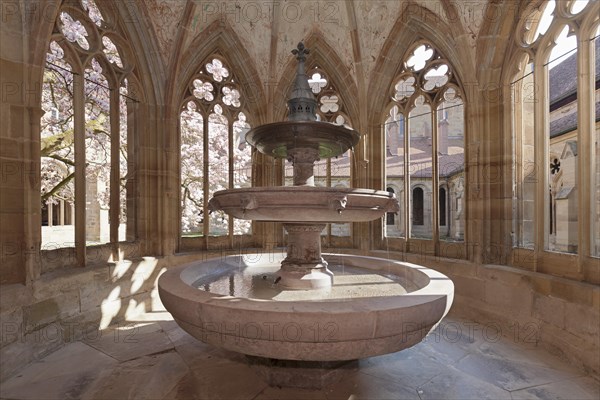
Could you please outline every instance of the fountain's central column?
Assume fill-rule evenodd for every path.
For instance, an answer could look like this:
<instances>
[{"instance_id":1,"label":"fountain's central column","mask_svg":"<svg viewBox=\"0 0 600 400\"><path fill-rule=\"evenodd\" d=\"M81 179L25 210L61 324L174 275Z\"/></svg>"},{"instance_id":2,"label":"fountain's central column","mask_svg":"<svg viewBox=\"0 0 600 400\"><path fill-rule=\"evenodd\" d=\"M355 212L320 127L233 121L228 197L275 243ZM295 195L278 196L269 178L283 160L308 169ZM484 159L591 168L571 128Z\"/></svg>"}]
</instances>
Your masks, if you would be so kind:
<instances>
[{"instance_id":1,"label":"fountain's central column","mask_svg":"<svg viewBox=\"0 0 600 400\"><path fill-rule=\"evenodd\" d=\"M314 179L314 163L319 160L319 156L318 149L310 148L296 148L288 150L288 159L293 165L293 186L315 186Z\"/></svg>"},{"instance_id":2,"label":"fountain's central column","mask_svg":"<svg viewBox=\"0 0 600 400\"><path fill-rule=\"evenodd\" d=\"M333 274L327 268L327 262L321 257L321 233L327 224L283 223L284 228L288 234L287 257L282 261L281 268L278 274L278 286L290 289L315 289L331 287L333 280ZM320 159L318 149L312 148L293 148L288 151L288 159L293 165L293 186L315 186L314 177L314 163ZM299 220L310 220L310 215L298 215ZM297 211L302 214L302 209Z\"/></svg>"},{"instance_id":3,"label":"fountain's central column","mask_svg":"<svg viewBox=\"0 0 600 400\"><path fill-rule=\"evenodd\" d=\"M327 262L321 257L321 233L327 224L305 223L283 223L284 228L288 234L287 256L282 262L277 281L278 285L287 289L315 289L331 287L333 280L333 273L327 269ZM293 163L293 186L315 186L314 177L314 163L319 160L319 153L318 148L303 147L288 149L288 160ZM303 209L298 209L295 219L311 221L311 214L302 215Z\"/></svg>"}]
</instances>

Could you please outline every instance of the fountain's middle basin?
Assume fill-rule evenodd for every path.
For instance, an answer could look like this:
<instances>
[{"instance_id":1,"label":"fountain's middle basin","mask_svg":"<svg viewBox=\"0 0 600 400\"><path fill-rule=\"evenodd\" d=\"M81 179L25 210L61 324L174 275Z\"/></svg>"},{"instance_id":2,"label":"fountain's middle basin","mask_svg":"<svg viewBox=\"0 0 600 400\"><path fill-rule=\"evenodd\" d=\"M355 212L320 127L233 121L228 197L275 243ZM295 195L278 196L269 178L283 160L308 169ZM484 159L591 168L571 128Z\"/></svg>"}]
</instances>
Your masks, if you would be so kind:
<instances>
[{"instance_id":1,"label":"fountain's middle basin","mask_svg":"<svg viewBox=\"0 0 600 400\"><path fill-rule=\"evenodd\" d=\"M255 187L230 189L216 192L210 202L211 209L222 210L228 214L237 218L260 221L305 222L330 222L335 223L371 221L381 217L387 212L398 212L398 203L394 195L386 191L380 191L368 189L320 187L304 186L281 186L277 187Z\"/></svg>"},{"instance_id":2,"label":"fountain's middle basin","mask_svg":"<svg viewBox=\"0 0 600 400\"><path fill-rule=\"evenodd\" d=\"M412 264L378 258L347 255L323 255L336 272L333 288L306 291L282 290L273 287L270 280L284 257L283 253L266 253L252 256L231 256L184 265L165 272L159 280L159 293L164 305L183 329L201 341L241 353L268 358L311 361L329 361L358 359L398 351L420 342L448 311L453 300L453 284L447 277L433 270Z\"/></svg>"}]
</instances>

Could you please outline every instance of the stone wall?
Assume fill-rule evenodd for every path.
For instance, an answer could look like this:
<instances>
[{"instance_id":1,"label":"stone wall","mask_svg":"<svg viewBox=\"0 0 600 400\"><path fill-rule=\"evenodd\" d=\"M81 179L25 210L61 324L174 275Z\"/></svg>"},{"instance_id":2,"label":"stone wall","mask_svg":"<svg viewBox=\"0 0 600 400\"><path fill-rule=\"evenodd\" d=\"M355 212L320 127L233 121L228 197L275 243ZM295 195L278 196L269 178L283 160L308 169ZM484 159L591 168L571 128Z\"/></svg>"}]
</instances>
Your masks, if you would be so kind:
<instances>
[{"instance_id":1,"label":"stone wall","mask_svg":"<svg viewBox=\"0 0 600 400\"><path fill-rule=\"evenodd\" d=\"M600 286L528 271L512 267L496 265L479 265L462 260L445 259L414 254L405 254L374 251L374 256L395 258L424 265L439 271L451 278L455 286L454 302L450 314L484 324L489 324L491 329L517 341L535 341L540 345L593 375L600 378Z\"/></svg>"},{"instance_id":2,"label":"stone wall","mask_svg":"<svg viewBox=\"0 0 600 400\"><path fill-rule=\"evenodd\" d=\"M157 282L160 274L170 267L193 261L204 260L226 254L219 251L213 252L192 253L160 258L144 257L117 263L106 263L84 268L60 268L44 274L30 285L26 286L21 284L3 285L0 293L0 381L2 381L33 361L39 359L69 343L82 338L92 340L100 335L103 329L114 324L125 325L148 317L147 312L164 310L158 296Z\"/></svg>"},{"instance_id":3,"label":"stone wall","mask_svg":"<svg viewBox=\"0 0 600 400\"><path fill-rule=\"evenodd\" d=\"M147 257L138 260L85 268L63 269L45 274L28 286L19 284L3 285L0 295L0 358L2 362L0 372L0 380L4 380L20 368L35 360L40 358L74 340L97 337L98 330L115 323L135 320L137 316L147 311L152 311L159 304L156 286L162 263L156 258Z\"/></svg>"}]
</instances>

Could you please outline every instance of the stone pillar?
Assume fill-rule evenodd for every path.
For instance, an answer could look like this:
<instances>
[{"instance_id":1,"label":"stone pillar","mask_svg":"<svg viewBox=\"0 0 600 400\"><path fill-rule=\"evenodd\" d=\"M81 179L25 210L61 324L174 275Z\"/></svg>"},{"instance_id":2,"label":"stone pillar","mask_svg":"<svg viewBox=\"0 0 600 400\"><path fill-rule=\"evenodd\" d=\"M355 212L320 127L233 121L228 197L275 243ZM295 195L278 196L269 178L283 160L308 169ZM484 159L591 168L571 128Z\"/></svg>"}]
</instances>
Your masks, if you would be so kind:
<instances>
[{"instance_id":1,"label":"stone pillar","mask_svg":"<svg viewBox=\"0 0 600 400\"><path fill-rule=\"evenodd\" d=\"M61 225L61 226L65 225L65 204L64 200L59 200L59 205L60 209L59 216L59 225Z\"/></svg>"},{"instance_id":2,"label":"stone pillar","mask_svg":"<svg viewBox=\"0 0 600 400\"><path fill-rule=\"evenodd\" d=\"M53 212L54 206L52 203L48 203L47 205L48 219L48 227L52 227L53 225L53 216L54 218Z\"/></svg>"}]
</instances>

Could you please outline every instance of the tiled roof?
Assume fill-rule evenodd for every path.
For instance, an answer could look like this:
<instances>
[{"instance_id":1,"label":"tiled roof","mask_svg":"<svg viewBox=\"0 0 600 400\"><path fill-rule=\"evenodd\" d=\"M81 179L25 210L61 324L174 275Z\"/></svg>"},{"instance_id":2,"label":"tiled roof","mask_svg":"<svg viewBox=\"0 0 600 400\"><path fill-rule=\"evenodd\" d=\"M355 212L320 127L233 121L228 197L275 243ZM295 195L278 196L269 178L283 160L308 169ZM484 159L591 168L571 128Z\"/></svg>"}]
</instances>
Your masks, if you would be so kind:
<instances>
[{"instance_id":1,"label":"tiled roof","mask_svg":"<svg viewBox=\"0 0 600 400\"><path fill-rule=\"evenodd\" d=\"M578 113L576 109L575 111L568 115L562 118L555 120L550 123L550 137L552 138L557 137L565 133L573 131L577 128L578 120ZM600 101L596 101L595 105L595 109L596 121L600 121Z\"/></svg>"},{"instance_id":2,"label":"tiled roof","mask_svg":"<svg viewBox=\"0 0 600 400\"><path fill-rule=\"evenodd\" d=\"M576 93L577 89L577 53L575 52L560 64L550 70L549 75L550 77L549 81L551 85L549 89L550 93L550 105L564 98L569 95ZM578 118L578 113L576 111L564 117L551 122L550 125L550 137L553 138L572 131L577 128ZM600 39L596 39L595 44L596 60L595 58L596 84L596 88L600 79ZM600 120L600 102L596 101L595 107L596 121Z\"/></svg>"},{"instance_id":3,"label":"tiled roof","mask_svg":"<svg viewBox=\"0 0 600 400\"><path fill-rule=\"evenodd\" d=\"M569 94L575 93L577 90L577 52L573 52L569 57L549 71L549 81L551 85L549 89L550 99L550 105ZM595 61L596 81L600 81L600 53L600 39L595 39L596 59Z\"/></svg>"},{"instance_id":4,"label":"tiled roof","mask_svg":"<svg viewBox=\"0 0 600 400\"><path fill-rule=\"evenodd\" d=\"M431 144L429 138L423 138L419 139L413 139L411 143L411 162L409 168L411 172L411 177L416 178L431 178L432 172ZM450 138L448 144L449 144L448 151L451 154L444 154L439 156L439 173L442 178L450 177L464 170L464 157L463 138L454 139ZM386 157L386 174L391 177L400 177L404 176L404 160L402 149L399 150L400 155L392 155ZM331 172L332 178L339 177L347 177L352 167L351 157L345 156L331 159ZM315 163L315 177L318 179L326 174L326 160L324 159ZM293 173L291 164L286 162L286 176L290 177Z\"/></svg>"},{"instance_id":5,"label":"tiled roof","mask_svg":"<svg viewBox=\"0 0 600 400\"><path fill-rule=\"evenodd\" d=\"M431 145L428 139L414 140L411 143L411 154L409 169L411 177L416 178L431 178L432 174ZM441 177L449 177L464 170L464 151L462 147L462 139L458 140L449 140L449 154L442 154L439 158L439 173ZM387 164L386 175L393 177L400 177L404 176L404 156L390 156L386 157L386 166Z\"/></svg>"},{"instance_id":6,"label":"tiled roof","mask_svg":"<svg viewBox=\"0 0 600 400\"><path fill-rule=\"evenodd\" d=\"M445 155L441 155L439 159L439 171L440 177L449 177L464 170L464 153L455 153L457 154ZM412 178L432 178L432 172L431 157L428 157L427 160L422 159L418 161L411 162L409 166L410 174ZM391 177L404 177L403 162L403 158L398 156L391 156L386 158L388 159L386 174Z\"/></svg>"}]
</instances>

